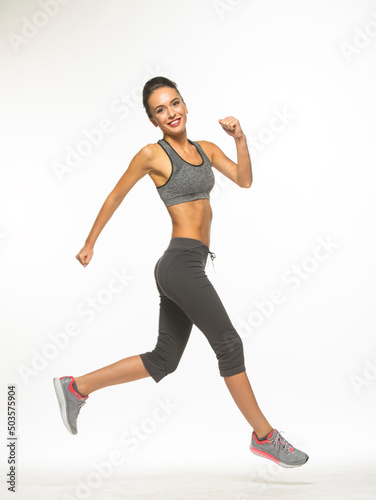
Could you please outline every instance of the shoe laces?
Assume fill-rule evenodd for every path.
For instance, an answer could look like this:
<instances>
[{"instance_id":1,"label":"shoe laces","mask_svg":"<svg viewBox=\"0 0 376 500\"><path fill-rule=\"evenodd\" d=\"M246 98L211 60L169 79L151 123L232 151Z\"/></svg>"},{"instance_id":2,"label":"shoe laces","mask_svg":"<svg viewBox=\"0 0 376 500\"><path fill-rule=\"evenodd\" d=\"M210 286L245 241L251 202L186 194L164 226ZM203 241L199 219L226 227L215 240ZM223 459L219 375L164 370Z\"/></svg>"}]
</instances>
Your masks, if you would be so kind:
<instances>
[{"instance_id":1,"label":"shoe laces","mask_svg":"<svg viewBox=\"0 0 376 500\"><path fill-rule=\"evenodd\" d=\"M278 431L277 431L274 436L268 440L269 443L274 445L277 451L280 447L284 450L284 451L289 452L293 451L293 447L286 439L282 437L280 432ZM283 432L285 431L280 431Z\"/></svg>"}]
</instances>

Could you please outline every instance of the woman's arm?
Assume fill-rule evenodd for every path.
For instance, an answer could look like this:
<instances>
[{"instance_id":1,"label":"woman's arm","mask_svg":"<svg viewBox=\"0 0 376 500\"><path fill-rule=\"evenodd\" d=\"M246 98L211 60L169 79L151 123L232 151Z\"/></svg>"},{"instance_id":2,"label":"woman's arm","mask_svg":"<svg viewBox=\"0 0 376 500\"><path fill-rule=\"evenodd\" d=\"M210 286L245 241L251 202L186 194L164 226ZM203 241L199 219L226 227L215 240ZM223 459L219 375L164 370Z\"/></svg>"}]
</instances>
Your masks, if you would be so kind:
<instances>
[{"instance_id":1,"label":"woman's arm","mask_svg":"<svg viewBox=\"0 0 376 500\"><path fill-rule=\"evenodd\" d=\"M152 150L148 144L136 154L130 163L127 169L114 188L108 196L102 206L87 238L84 246L76 256L76 257L85 268L92 258L94 245L99 235L116 210L123 200L126 195L139 180L152 170L151 166Z\"/></svg>"},{"instance_id":2,"label":"woman's arm","mask_svg":"<svg viewBox=\"0 0 376 500\"><path fill-rule=\"evenodd\" d=\"M212 165L220 172L241 187L248 188L252 185L253 180L252 167L245 134L243 132L237 119L231 116L219 121L225 131L234 138L237 151L237 164L227 157L220 148L213 143L206 141L202 141L206 146L210 152Z\"/></svg>"},{"instance_id":3,"label":"woman's arm","mask_svg":"<svg viewBox=\"0 0 376 500\"><path fill-rule=\"evenodd\" d=\"M240 137L234 137L236 145L237 151L237 162L238 166L237 173L237 182L239 186L247 188L251 187L253 181L252 166L245 134Z\"/></svg>"}]
</instances>

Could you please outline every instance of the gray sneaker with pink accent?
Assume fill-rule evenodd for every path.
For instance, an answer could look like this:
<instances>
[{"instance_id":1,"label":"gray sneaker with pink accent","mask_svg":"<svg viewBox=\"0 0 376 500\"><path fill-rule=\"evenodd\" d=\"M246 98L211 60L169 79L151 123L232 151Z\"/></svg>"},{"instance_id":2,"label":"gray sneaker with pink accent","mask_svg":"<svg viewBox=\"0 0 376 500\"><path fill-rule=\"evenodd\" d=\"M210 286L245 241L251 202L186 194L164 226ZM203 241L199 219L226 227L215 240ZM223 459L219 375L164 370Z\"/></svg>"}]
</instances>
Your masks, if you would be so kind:
<instances>
[{"instance_id":1,"label":"gray sneaker with pink accent","mask_svg":"<svg viewBox=\"0 0 376 500\"><path fill-rule=\"evenodd\" d=\"M277 429L273 429L264 441L260 441L253 430L250 448L251 452L259 456L269 459L273 461L282 467L291 468L300 466L306 463L309 458L307 454L302 451L295 448L289 442L283 438Z\"/></svg>"},{"instance_id":2,"label":"gray sneaker with pink accent","mask_svg":"<svg viewBox=\"0 0 376 500\"><path fill-rule=\"evenodd\" d=\"M55 378L53 380L54 386L59 405L61 416L65 426L71 434L77 434L77 418L81 408L86 402L86 401L89 396L83 396L76 391L73 386L74 380L73 376L65 376L67 377Z\"/></svg>"}]
</instances>

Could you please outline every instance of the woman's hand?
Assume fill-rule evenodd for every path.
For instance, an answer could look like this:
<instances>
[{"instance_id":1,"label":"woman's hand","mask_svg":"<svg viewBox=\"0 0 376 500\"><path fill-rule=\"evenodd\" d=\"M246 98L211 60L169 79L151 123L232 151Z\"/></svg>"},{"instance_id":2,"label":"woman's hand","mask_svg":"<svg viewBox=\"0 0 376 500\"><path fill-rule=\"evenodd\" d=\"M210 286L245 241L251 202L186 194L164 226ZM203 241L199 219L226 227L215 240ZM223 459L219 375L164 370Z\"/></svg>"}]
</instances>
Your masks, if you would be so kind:
<instances>
[{"instance_id":1,"label":"woman's hand","mask_svg":"<svg viewBox=\"0 0 376 500\"><path fill-rule=\"evenodd\" d=\"M85 245L76 256L76 259L85 267L88 265L93 255L94 251L93 252L93 247L90 245L85 244Z\"/></svg>"},{"instance_id":2,"label":"woman's hand","mask_svg":"<svg viewBox=\"0 0 376 500\"><path fill-rule=\"evenodd\" d=\"M222 127L225 131L227 133L235 139L239 139L243 137L245 135L244 134L240 126L239 120L238 120L232 116L228 116L228 117L219 120L219 122Z\"/></svg>"}]
</instances>

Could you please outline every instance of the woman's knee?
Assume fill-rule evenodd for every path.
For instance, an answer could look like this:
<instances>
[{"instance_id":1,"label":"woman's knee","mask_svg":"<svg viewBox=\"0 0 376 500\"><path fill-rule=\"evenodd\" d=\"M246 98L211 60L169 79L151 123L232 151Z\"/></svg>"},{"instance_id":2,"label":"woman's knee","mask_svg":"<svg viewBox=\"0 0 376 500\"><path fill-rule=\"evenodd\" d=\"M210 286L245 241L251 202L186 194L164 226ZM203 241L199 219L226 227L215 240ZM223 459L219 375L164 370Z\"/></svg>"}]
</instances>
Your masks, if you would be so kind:
<instances>
[{"instance_id":1,"label":"woman's knee","mask_svg":"<svg viewBox=\"0 0 376 500\"><path fill-rule=\"evenodd\" d=\"M244 349L242 340L236 330L232 330L224 333L221 339L214 347L218 361L218 365L221 376L228 376L245 371Z\"/></svg>"},{"instance_id":2,"label":"woman's knee","mask_svg":"<svg viewBox=\"0 0 376 500\"><path fill-rule=\"evenodd\" d=\"M162 357L155 349L154 350L143 354L141 357L147 370L152 378L157 382L161 380L166 376L172 373L177 369L180 359L172 358L167 359Z\"/></svg>"},{"instance_id":3,"label":"woman's knee","mask_svg":"<svg viewBox=\"0 0 376 500\"><path fill-rule=\"evenodd\" d=\"M165 372L165 376L166 376L176 371L180 361L180 358L179 360L172 358L171 359L163 361L163 365Z\"/></svg>"}]
</instances>

